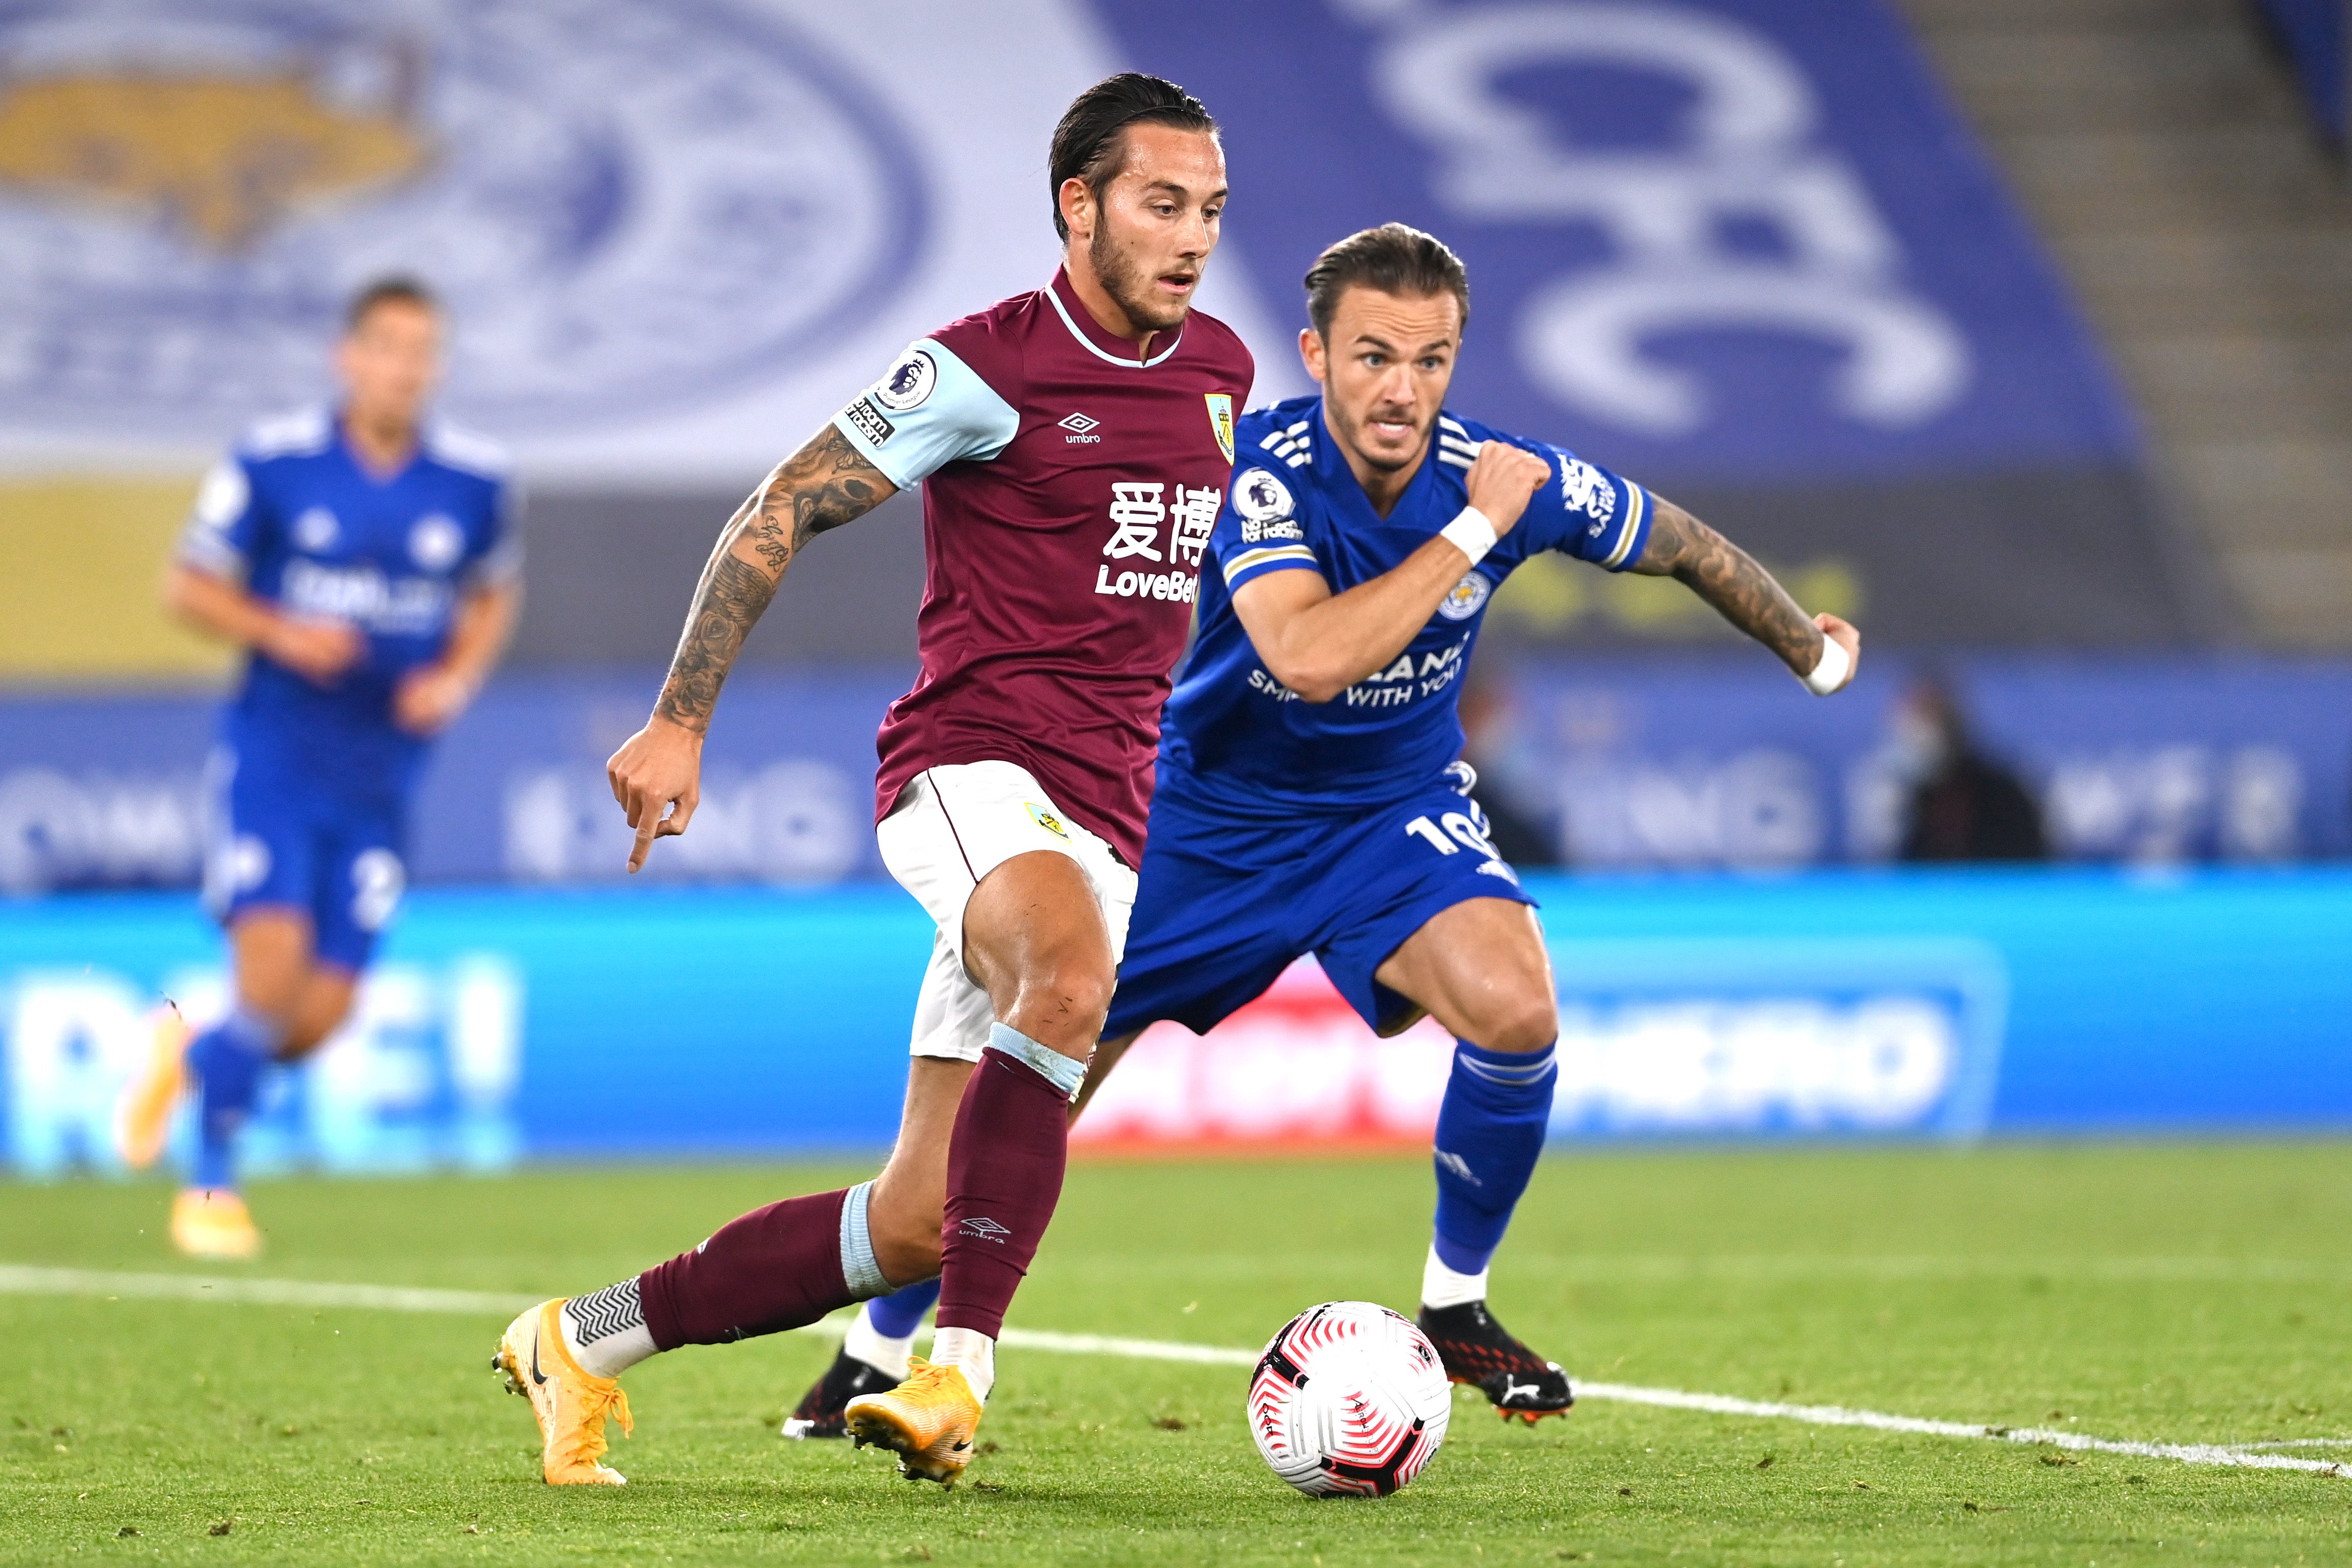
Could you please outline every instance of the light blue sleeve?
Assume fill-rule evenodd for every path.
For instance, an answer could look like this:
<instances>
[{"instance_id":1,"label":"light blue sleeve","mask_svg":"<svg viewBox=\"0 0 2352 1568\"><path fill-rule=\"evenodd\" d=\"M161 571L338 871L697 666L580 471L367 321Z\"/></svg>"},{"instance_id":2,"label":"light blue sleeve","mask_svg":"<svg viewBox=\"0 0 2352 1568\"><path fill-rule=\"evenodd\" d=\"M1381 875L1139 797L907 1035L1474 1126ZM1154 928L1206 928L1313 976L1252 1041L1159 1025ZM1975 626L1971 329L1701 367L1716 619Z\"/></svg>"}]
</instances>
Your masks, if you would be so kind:
<instances>
[{"instance_id":1,"label":"light blue sleeve","mask_svg":"<svg viewBox=\"0 0 2352 1568\"><path fill-rule=\"evenodd\" d=\"M259 548L264 510L256 495L249 470L241 457L233 455L223 457L205 476L176 549L177 560L208 574L241 583L247 577Z\"/></svg>"},{"instance_id":2,"label":"light blue sleeve","mask_svg":"<svg viewBox=\"0 0 2352 1568\"><path fill-rule=\"evenodd\" d=\"M947 464L961 460L987 461L1000 454L1018 432L1019 413L958 356L930 338L914 341L887 374L845 408L833 423L871 464L901 490L910 489Z\"/></svg>"}]
</instances>

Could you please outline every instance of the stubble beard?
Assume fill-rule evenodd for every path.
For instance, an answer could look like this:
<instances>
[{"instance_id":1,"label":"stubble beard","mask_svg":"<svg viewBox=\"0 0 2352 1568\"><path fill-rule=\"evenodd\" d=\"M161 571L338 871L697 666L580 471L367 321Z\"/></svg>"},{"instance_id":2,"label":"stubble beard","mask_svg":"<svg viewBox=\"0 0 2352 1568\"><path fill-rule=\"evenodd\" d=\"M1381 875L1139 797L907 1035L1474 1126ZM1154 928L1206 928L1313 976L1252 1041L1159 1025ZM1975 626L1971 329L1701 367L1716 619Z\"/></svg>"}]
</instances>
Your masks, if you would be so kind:
<instances>
[{"instance_id":1,"label":"stubble beard","mask_svg":"<svg viewBox=\"0 0 2352 1568\"><path fill-rule=\"evenodd\" d=\"M1373 409L1360 419L1342 416L1345 426L1343 433L1349 444L1368 466L1386 475L1400 472L1414 465L1427 447L1431 434L1428 429L1419 429L1417 441L1405 455L1391 458L1372 449L1366 440L1366 428L1382 410Z\"/></svg>"},{"instance_id":2,"label":"stubble beard","mask_svg":"<svg viewBox=\"0 0 2352 1568\"><path fill-rule=\"evenodd\" d=\"M1113 241L1106 225L1098 227L1088 243L1088 259L1106 293L1118 305L1132 325L1139 330L1157 333L1181 327L1190 309L1190 299L1168 303L1155 300L1149 290L1153 275L1148 275Z\"/></svg>"}]
</instances>

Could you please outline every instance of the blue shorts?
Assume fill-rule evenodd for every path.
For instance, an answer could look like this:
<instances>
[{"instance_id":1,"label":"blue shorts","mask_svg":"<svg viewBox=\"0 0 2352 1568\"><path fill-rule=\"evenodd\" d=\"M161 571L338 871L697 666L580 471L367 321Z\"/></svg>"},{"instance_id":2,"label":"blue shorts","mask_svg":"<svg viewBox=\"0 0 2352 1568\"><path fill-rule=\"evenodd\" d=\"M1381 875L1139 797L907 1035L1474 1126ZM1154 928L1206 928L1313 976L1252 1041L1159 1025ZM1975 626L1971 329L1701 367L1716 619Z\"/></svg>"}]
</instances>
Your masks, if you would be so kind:
<instances>
[{"instance_id":1,"label":"blue shorts","mask_svg":"<svg viewBox=\"0 0 2352 1568\"><path fill-rule=\"evenodd\" d=\"M316 958L356 973L365 967L404 890L405 789L355 799L324 788L262 754L223 748L215 754L215 802L205 867L205 906L226 926L249 908L276 908L306 915L312 923Z\"/></svg>"},{"instance_id":2,"label":"blue shorts","mask_svg":"<svg viewBox=\"0 0 2352 1568\"><path fill-rule=\"evenodd\" d=\"M1104 1036L1116 1039L1167 1019L1201 1034L1265 990L1297 956L1313 952L1337 990L1376 1032L1388 1035L1412 1024L1420 1009L1373 979L1374 971L1432 916L1457 903L1491 896L1533 905L1512 869L1486 844L1485 814L1446 775L1404 803L1270 822L1245 821L1187 798L1164 771L1152 805L1139 892Z\"/></svg>"}]
</instances>

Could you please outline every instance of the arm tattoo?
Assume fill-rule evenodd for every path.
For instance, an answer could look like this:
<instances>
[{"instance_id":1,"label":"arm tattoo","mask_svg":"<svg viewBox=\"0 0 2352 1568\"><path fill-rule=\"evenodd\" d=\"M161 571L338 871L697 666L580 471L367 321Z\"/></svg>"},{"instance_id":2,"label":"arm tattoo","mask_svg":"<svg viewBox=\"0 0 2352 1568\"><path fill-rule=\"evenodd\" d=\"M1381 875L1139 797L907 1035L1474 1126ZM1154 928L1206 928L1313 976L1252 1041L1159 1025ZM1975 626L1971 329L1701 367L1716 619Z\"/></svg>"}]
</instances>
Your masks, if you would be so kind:
<instances>
[{"instance_id":1,"label":"arm tattoo","mask_svg":"<svg viewBox=\"0 0 2352 1568\"><path fill-rule=\"evenodd\" d=\"M656 709L657 715L695 731L707 731L720 689L745 639L770 602L793 557L814 536L851 521L895 493L895 486L869 464L836 429L829 426L769 476L722 531L697 587L688 617Z\"/></svg>"},{"instance_id":2,"label":"arm tattoo","mask_svg":"<svg viewBox=\"0 0 2352 1568\"><path fill-rule=\"evenodd\" d=\"M1771 650L1800 675L1811 670L1820 656L1823 634L1775 579L1743 550L1681 508L1658 497L1651 534L1633 570L1647 575L1672 575L1684 583L1737 628Z\"/></svg>"}]
</instances>

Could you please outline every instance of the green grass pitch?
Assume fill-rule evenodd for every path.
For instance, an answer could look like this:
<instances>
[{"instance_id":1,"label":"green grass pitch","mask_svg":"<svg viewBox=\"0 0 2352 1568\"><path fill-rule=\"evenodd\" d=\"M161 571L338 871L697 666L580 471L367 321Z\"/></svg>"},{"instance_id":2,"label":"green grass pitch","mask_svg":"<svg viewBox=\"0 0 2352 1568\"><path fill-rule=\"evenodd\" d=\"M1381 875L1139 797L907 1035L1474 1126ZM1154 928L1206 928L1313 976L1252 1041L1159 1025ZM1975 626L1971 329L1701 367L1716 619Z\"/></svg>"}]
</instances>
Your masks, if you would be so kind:
<instances>
[{"instance_id":1,"label":"green grass pitch","mask_svg":"<svg viewBox=\"0 0 2352 1568\"><path fill-rule=\"evenodd\" d=\"M486 1367L500 1320L376 1311L0 1295L0 1562L1257 1563L2253 1564L2352 1562L2352 1479L1587 1402L1566 1420L1507 1429L1468 1395L1432 1469L1394 1499L1310 1501L1274 1480L1247 1437L1241 1370L1005 1350L979 1462L953 1492L898 1480L884 1455L779 1439L776 1420L832 1352L805 1333L662 1357L630 1375L638 1433L614 1444L625 1490L544 1488L529 1410ZM1495 1307L1517 1331L1587 1378L2160 1442L2302 1443L2278 1451L2351 1459L2352 1387L2352 1155L2340 1145L2144 1146L1632 1153L1547 1160L1496 1267ZM1411 1306L1431 1193L1423 1159L1080 1165L1014 1318L1025 1327L1248 1346L1314 1301L1356 1296ZM482 1179L264 1183L253 1196L272 1247L256 1277L548 1292L593 1288L691 1243L745 1207L857 1175L846 1169L614 1166ZM168 1271L163 1186L0 1186L0 1263Z\"/></svg>"}]
</instances>

